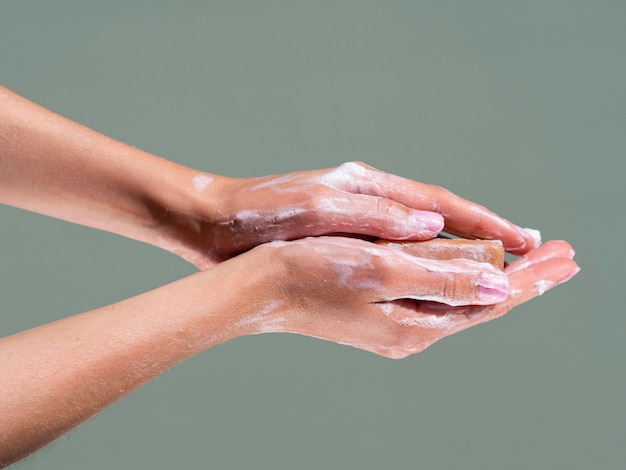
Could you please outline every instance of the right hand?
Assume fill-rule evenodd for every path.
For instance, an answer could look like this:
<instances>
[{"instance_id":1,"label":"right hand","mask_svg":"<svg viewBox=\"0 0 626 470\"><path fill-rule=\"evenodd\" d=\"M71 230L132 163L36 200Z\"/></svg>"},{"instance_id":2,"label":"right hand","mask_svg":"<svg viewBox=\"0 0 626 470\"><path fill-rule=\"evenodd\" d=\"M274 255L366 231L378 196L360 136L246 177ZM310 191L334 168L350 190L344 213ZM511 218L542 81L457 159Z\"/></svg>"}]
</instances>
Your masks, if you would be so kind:
<instances>
[{"instance_id":1,"label":"right hand","mask_svg":"<svg viewBox=\"0 0 626 470\"><path fill-rule=\"evenodd\" d=\"M287 242L273 242L256 248L238 259L262 256L256 265L271 269L272 275L266 276L265 285L253 295L259 309L239 322L240 335L268 332L292 332L354 346L389 358L402 358L421 351L443 337L503 315L515 306L529 300L566 279L576 268L571 247L565 242L548 242L514 262L503 272L488 264L463 260L437 261L416 258L396 250L357 239L334 237L320 237Z\"/></svg>"}]
</instances>

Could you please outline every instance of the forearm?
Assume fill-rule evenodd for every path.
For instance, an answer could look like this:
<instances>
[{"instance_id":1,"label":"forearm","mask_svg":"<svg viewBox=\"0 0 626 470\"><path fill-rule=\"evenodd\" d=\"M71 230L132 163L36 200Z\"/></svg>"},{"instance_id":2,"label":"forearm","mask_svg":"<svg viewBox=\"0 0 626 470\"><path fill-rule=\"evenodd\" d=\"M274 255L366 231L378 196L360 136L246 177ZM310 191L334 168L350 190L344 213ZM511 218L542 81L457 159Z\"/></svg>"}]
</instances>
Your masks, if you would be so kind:
<instances>
[{"instance_id":1,"label":"forearm","mask_svg":"<svg viewBox=\"0 0 626 470\"><path fill-rule=\"evenodd\" d=\"M116 233L156 245L185 244L185 239L193 237L198 230L198 220L188 215L198 210L194 205L198 196L192 182L198 172L114 140L43 108L0 86L0 202L65 220ZM212 201L203 201L203 207L210 205Z\"/></svg>"},{"instance_id":2,"label":"forearm","mask_svg":"<svg viewBox=\"0 0 626 470\"><path fill-rule=\"evenodd\" d=\"M216 344L238 336L267 332L291 332L351 345L388 357L399 358L418 353L441 338L504 315L512 308L571 278L578 270L571 246L565 242L549 242L512 263L504 272L490 265L464 260L439 261L416 258L398 250L352 238L322 237L267 244L182 280L117 304L68 318L0 340L0 464L7 464L32 452L177 363ZM494 303L494 288L509 296L502 302ZM485 298L481 287L489 289Z\"/></svg>"},{"instance_id":3,"label":"forearm","mask_svg":"<svg viewBox=\"0 0 626 470\"><path fill-rule=\"evenodd\" d=\"M0 202L122 235L161 247L182 257L203 269L266 242L340 233L395 240L424 240L436 236L444 227L447 232L466 238L500 239L509 252L522 255L538 244L537 234L518 227L481 206L461 198L441 188L386 173L363 164L349 163L333 169L315 170L258 178L233 179L200 172L174 163L113 140L42 108L0 87Z\"/></svg>"},{"instance_id":4,"label":"forearm","mask_svg":"<svg viewBox=\"0 0 626 470\"><path fill-rule=\"evenodd\" d=\"M0 340L0 467L18 459L39 448L177 363L214 345L238 335L237 319L255 307L254 303L242 294L257 288L251 276L244 276L227 262L212 269L117 304L74 316L7 337Z\"/></svg>"}]
</instances>

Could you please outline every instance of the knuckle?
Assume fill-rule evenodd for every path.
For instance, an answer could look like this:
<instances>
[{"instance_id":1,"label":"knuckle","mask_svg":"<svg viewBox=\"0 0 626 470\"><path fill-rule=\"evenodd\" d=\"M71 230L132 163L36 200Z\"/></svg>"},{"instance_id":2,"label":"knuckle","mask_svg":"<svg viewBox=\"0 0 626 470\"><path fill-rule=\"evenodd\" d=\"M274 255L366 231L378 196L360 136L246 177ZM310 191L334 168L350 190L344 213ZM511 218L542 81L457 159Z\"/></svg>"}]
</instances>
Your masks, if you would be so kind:
<instances>
[{"instance_id":1,"label":"knuckle","mask_svg":"<svg viewBox=\"0 0 626 470\"><path fill-rule=\"evenodd\" d=\"M461 289L461 284L458 278L458 275L454 273L445 276L443 283L443 295L447 298L455 298Z\"/></svg>"},{"instance_id":2,"label":"knuckle","mask_svg":"<svg viewBox=\"0 0 626 470\"><path fill-rule=\"evenodd\" d=\"M308 216L314 215L319 216L320 209L321 205L321 199L322 195L318 195L313 197L307 197L299 201L299 207L303 207L302 208Z\"/></svg>"},{"instance_id":3,"label":"knuckle","mask_svg":"<svg viewBox=\"0 0 626 470\"><path fill-rule=\"evenodd\" d=\"M376 169L360 161L350 161L341 164L338 168L342 171L354 177L363 177L372 171L376 171Z\"/></svg>"},{"instance_id":4,"label":"knuckle","mask_svg":"<svg viewBox=\"0 0 626 470\"><path fill-rule=\"evenodd\" d=\"M348 175L361 175L364 171L364 167L361 162L353 161L348 161L350 162L345 162L338 166L337 169L343 172Z\"/></svg>"},{"instance_id":5,"label":"knuckle","mask_svg":"<svg viewBox=\"0 0 626 470\"><path fill-rule=\"evenodd\" d=\"M340 167L344 169L362 169L368 167L363 162L359 161L349 161L341 164Z\"/></svg>"},{"instance_id":6,"label":"knuckle","mask_svg":"<svg viewBox=\"0 0 626 470\"><path fill-rule=\"evenodd\" d=\"M462 300L467 299L472 297L473 288L467 280L466 276L460 273L446 273L440 277L439 284L437 288L439 292L435 292L435 295L440 295L448 302L455 304Z\"/></svg>"},{"instance_id":7,"label":"knuckle","mask_svg":"<svg viewBox=\"0 0 626 470\"><path fill-rule=\"evenodd\" d=\"M301 209L298 213L298 220L304 224L323 225L328 223L330 214L339 208L335 207L339 204L336 200L335 190L324 186L319 186L313 195L307 194L298 199L296 206Z\"/></svg>"}]
</instances>

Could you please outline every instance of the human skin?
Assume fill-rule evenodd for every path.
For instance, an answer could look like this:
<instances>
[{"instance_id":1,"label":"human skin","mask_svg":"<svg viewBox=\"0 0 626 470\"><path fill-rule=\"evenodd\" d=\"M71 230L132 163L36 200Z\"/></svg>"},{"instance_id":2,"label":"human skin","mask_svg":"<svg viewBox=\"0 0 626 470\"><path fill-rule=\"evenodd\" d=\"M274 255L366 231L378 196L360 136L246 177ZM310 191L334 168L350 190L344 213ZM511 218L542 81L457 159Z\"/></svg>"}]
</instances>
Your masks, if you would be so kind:
<instances>
[{"instance_id":1,"label":"human skin","mask_svg":"<svg viewBox=\"0 0 626 470\"><path fill-rule=\"evenodd\" d=\"M419 352L444 337L501 316L519 304L572 277L578 270L570 244L560 241L548 242L506 267L506 274L486 264L464 261L430 262L358 239L321 237L287 242L274 242L258 247L197 274L130 299L3 338L0 343L0 465L10 464L44 445L172 366L218 343L240 336L269 332L291 332L354 346L386 357L401 358ZM499 303L481 298L478 280L484 274L509 281L510 288ZM439 302L413 300L437 298L459 306L447 306Z\"/></svg>"},{"instance_id":2,"label":"human skin","mask_svg":"<svg viewBox=\"0 0 626 470\"><path fill-rule=\"evenodd\" d=\"M484 208L440 188L391 175L357 162L335 168L245 179L226 178L181 166L104 136L49 111L0 87L0 202L140 240L178 254L205 271L136 297L0 339L0 466L10 464L52 440L177 363L223 341L240 336L266 332L292 332L346 344L396 359L421 351L440 338L497 317L577 273L571 248L566 242L549 242L539 247L531 234ZM417 240L435 237L445 224L445 231L469 238L501 239L509 252L524 255L503 273L488 265L459 260L442 262L419 259L362 239L322 235L343 234L368 239Z\"/></svg>"},{"instance_id":3,"label":"human skin","mask_svg":"<svg viewBox=\"0 0 626 470\"><path fill-rule=\"evenodd\" d=\"M336 168L257 178L229 178L195 170L158 157L107 137L33 103L0 86L0 202L76 223L112 232L157 246L181 256L203 270L264 242L339 233L396 240L419 240L433 238L445 226L445 231L467 238L501 239L509 252L522 255L537 245L530 234L485 208L455 195L441 187L417 182L380 171L360 163L348 163Z\"/></svg>"}]
</instances>

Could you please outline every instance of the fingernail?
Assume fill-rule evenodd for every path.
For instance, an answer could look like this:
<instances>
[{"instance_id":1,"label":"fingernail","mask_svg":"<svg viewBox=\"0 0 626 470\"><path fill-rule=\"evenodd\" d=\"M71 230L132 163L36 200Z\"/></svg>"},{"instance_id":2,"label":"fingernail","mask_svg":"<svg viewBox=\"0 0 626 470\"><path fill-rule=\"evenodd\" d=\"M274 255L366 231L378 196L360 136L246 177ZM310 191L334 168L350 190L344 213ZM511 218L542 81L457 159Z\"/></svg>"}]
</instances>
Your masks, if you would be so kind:
<instances>
[{"instance_id":1,"label":"fingernail","mask_svg":"<svg viewBox=\"0 0 626 470\"><path fill-rule=\"evenodd\" d=\"M567 258L572 259L573 259L576 253L574 249L570 249L570 250L566 256Z\"/></svg>"},{"instance_id":2,"label":"fingernail","mask_svg":"<svg viewBox=\"0 0 626 470\"><path fill-rule=\"evenodd\" d=\"M508 297L509 289L509 280L507 275L497 275L486 272L479 277L477 285L478 289L478 297L481 301L494 303L504 301Z\"/></svg>"},{"instance_id":3,"label":"fingernail","mask_svg":"<svg viewBox=\"0 0 626 470\"><path fill-rule=\"evenodd\" d=\"M519 232L526 238L530 237L533 241L533 247L536 248L540 246L542 242L542 237L540 231L535 229L529 228L524 228L516 226Z\"/></svg>"},{"instance_id":4,"label":"fingernail","mask_svg":"<svg viewBox=\"0 0 626 470\"><path fill-rule=\"evenodd\" d=\"M558 283L559 285L564 283L568 281L574 277L580 270L580 266L579 268L578 266L572 270L569 274Z\"/></svg>"},{"instance_id":5,"label":"fingernail","mask_svg":"<svg viewBox=\"0 0 626 470\"><path fill-rule=\"evenodd\" d=\"M411 212L407 219L407 222L413 232L419 235L436 236L444 227L444 219L440 214L428 211L418 211L416 210Z\"/></svg>"},{"instance_id":6,"label":"fingernail","mask_svg":"<svg viewBox=\"0 0 626 470\"><path fill-rule=\"evenodd\" d=\"M535 248L539 247L542 243L542 236L540 231L535 229L529 228L523 228L524 231L533 239L534 245Z\"/></svg>"},{"instance_id":7,"label":"fingernail","mask_svg":"<svg viewBox=\"0 0 626 470\"><path fill-rule=\"evenodd\" d=\"M510 225L518 232L517 244L505 243L505 249L508 251L512 251L514 252L520 250L524 250L527 244L527 238L525 232L523 232L521 228L516 225L511 223Z\"/></svg>"}]
</instances>

